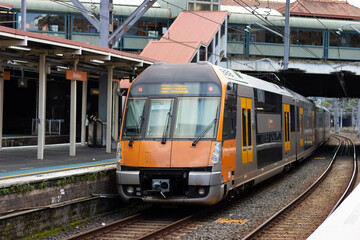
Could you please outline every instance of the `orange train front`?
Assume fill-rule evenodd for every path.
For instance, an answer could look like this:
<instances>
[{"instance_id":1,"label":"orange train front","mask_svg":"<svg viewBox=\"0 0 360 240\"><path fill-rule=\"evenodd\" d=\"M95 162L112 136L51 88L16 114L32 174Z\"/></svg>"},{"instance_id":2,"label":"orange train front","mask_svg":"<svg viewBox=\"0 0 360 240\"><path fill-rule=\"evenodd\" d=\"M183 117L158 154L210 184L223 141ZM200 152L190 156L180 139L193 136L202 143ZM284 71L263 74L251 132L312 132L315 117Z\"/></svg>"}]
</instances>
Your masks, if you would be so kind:
<instances>
[{"instance_id":1,"label":"orange train front","mask_svg":"<svg viewBox=\"0 0 360 240\"><path fill-rule=\"evenodd\" d=\"M138 200L155 203L175 203L211 205L220 201L228 195L236 194L245 187L249 187L274 175L291 166L291 163L309 156L315 149L329 137L329 114L327 110L316 106L305 98L282 87L236 72L203 62L204 63L176 64L157 63L148 68L132 83L128 94L117 152L118 165L117 172L117 186L120 196L127 201Z\"/></svg>"}]
</instances>

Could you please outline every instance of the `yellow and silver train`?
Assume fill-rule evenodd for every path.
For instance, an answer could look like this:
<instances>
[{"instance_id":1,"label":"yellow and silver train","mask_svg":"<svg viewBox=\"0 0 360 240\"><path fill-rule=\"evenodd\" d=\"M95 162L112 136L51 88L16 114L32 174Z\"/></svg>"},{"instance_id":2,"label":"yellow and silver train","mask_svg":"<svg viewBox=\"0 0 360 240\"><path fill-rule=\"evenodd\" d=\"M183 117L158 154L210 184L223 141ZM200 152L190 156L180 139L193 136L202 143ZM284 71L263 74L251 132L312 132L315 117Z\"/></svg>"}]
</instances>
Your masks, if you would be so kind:
<instances>
[{"instance_id":1,"label":"yellow and silver train","mask_svg":"<svg viewBox=\"0 0 360 240\"><path fill-rule=\"evenodd\" d=\"M198 204L209 205L214 204L246 187L252 186L281 172L294 162L308 157L321 144L328 139L330 132L330 115L328 111L303 97L281 86L224 68L203 62L199 63L177 64L157 63L148 68L132 83L128 94L117 152L118 166L116 173L118 194L126 201L139 200L144 202L157 203Z\"/></svg>"}]
</instances>

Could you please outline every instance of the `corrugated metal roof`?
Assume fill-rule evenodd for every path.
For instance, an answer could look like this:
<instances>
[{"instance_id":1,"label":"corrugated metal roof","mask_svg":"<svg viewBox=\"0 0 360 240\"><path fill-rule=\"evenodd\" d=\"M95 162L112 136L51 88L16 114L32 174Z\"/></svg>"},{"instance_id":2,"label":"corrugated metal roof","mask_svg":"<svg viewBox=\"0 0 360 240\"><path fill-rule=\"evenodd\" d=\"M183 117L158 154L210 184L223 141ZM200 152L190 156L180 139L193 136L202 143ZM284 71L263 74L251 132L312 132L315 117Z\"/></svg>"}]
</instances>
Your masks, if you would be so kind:
<instances>
[{"instance_id":1,"label":"corrugated metal roof","mask_svg":"<svg viewBox=\"0 0 360 240\"><path fill-rule=\"evenodd\" d=\"M301 4L297 1L291 3L291 15L296 16L307 16L326 17L331 18L354 19L360 19L360 9L350 4L346 1L326 0L299 0ZM261 12L261 9L264 8L274 9L281 13L281 14L285 14L285 2L280 2L264 0L243 0L239 1L229 0L222 0L221 3L223 5L236 6L244 8L249 8L256 9L257 12ZM302 6L303 4L307 9Z\"/></svg>"},{"instance_id":2,"label":"corrugated metal roof","mask_svg":"<svg viewBox=\"0 0 360 240\"><path fill-rule=\"evenodd\" d=\"M158 41L154 41L148 44L142 52L140 56L150 57L162 62L173 63L179 63L190 62L200 45L208 46L226 17L231 14L229 12L215 11L199 11L193 12L183 11L176 19L162 38Z\"/></svg>"},{"instance_id":3,"label":"corrugated metal roof","mask_svg":"<svg viewBox=\"0 0 360 240\"><path fill-rule=\"evenodd\" d=\"M180 43L172 42L168 40L166 41L154 41L150 42L142 52L139 56L151 56L151 58L161 62L172 63L187 63L191 61L197 50L201 42L184 42Z\"/></svg>"},{"instance_id":4,"label":"corrugated metal roof","mask_svg":"<svg viewBox=\"0 0 360 240\"><path fill-rule=\"evenodd\" d=\"M325 29L336 30L344 26L350 24L360 30L360 23L356 21L344 20L337 20L335 21L331 19L321 19L321 23L315 18L307 18L294 16L290 18L290 24L291 28L317 29L322 29L327 30ZM231 15L228 24L242 24L246 25L250 23L255 21L267 26L273 27L267 23L262 21L258 18L252 14L237 14L235 13ZM285 18L282 16L269 16L268 19L274 26L284 27L285 23ZM344 30L349 31L355 31L352 29L345 26Z\"/></svg>"},{"instance_id":5,"label":"corrugated metal roof","mask_svg":"<svg viewBox=\"0 0 360 240\"><path fill-rule=\"evenodd\" d=\"M262 1L256 0L245 0L237 1L237 2L233 0L221 0L221 5L237 6L242 7L250 7L254 9L255 8L268 8L277 10L285 6L285 3L283 2L270 1L266 0Z\"/></svg>"},{"instance_id":6,"label":"corrugated metal roof","mask_svg":"<svg viewBox=\"0 0 360 240\"><path fill-rule=\"evenodd\" d=\"M27 0L26 6L28 12L35 11L55 12L72 13L76 13L80 14L76 7L69 1L64 2L60 1L38 0ZM138 5L133 5L140 1L132 2L134 3L126 2L122 3L122 0L120 0L113 4L114 10L114 16L128 16L134 12ZM144 17L149 18L155 18L168 19L172 17L170 9L157 7L151 7L144 15ZM83 5L87 8L86 9L97 14L101 13L100 12L100 5L94 1L93 4L89 1L84 1ZM0 0L4 3L13 5L13 8L18 10L21 9L21 0ZM144 1L141 1L140 5ZM125 5L129 3L131 5Z\"/></svg>"},{"instance_id":7,"label":"corrugated metal roof","mask_svg":"<svg viewBox=\"0 0 360 240\"><path fill-rule=\"evenodd\" d=\"M304 0L300 0L291 4L290 11L291 15L302 16L312 16L333 18L350 19L360 19L360 9L346 2L342 1L328 1L330 0L322 1ZM285 7L282 8L277 10L284 14L285 12Z\"/></svg>"},{"instance_id":8,"label":"corrugated metal roof","mask_svg":"<svg viewBox=\"0 0 360 240\"><path fill-rule=\"evenodd\" d=\"M0 9L12 9L13 7L13 5L5 3L0 2Z\"/></svg>"}]
</instances>

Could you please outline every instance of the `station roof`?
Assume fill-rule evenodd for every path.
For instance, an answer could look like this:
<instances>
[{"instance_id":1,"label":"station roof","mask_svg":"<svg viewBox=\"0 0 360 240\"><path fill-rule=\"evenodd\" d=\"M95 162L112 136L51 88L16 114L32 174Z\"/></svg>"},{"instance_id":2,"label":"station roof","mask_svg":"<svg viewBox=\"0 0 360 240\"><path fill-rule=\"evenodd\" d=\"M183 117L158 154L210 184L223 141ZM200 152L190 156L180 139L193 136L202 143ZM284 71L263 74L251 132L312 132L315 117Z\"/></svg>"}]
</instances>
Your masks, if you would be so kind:
<instances>
[{"instance_id":1,"label":"station roof","mask_svg":"<svg viewBox=\"0 0 360 240\"><path fill-rule=\"evenodd\" d=\"M305 0L298 0L290 5L290 14L294 16L313 16L330 18L351 19L356 20L360 19L360 9L344 1L339 1L319 0L315 1ZM281 13L285 14L285 6L277 11L281 12Z\"/></svg>"},{"instance_id":2,"label":"station roof","mask_svg":"<svg viewBox=\"0 0 360 240\"><path fill-rule=\"evenodd\" d=\"M13 8L13 5L6 3L4 3L0 2L0 10L8 10Z\"/></svg>"},{"instance_id":3,"label":"station roof","mask_svg":"<svg viewBox=\"0 0 360 240\"><path fill-rule=\"evenodd\" d=\"M189 11L185 11L180 13L180 14L164 35L159 41L152 41L147 45L140 55L142 57L150 57L162 62L171 63L183 63L190 62L201 45L208 46L221 26L226 17L231 14L229 12L219 11L199 11L195 12Z\"/></svg>"},{"instance_id":4,"label":"station roof","mask_svg":"<svg viewBox=\"0 0 360 240\"><path fill-rule=\"evenodd\" d=\"M69 1L61 1L39 0L27 0L26 7L28 12L34 11L32 12L42 11L52 13L52 12L63 13L68 13L79 14L79 12L75 6ZM113 3L113 9L115 16L128 16L134 12L137 8L144 0L114 0ZM171 18L171 11L166 8L161 8L159 4L155 3L144 15L144 17L149 18L167 19ZM100 0L81 0L86 9L97 14L100 14L100 6L99 4ZM12 8L19 10L21 9L21 0L0 0L2 3L12 5L11 9Z\"/></svg>"},{"instance_id":5,"label":"station roof","mask_svg":"<svg viewBox=\"0 0 360 240\"><path fill-rule=\"evenodd\" d=\"M143 57L133 54L79 42L32 32L24 31L16 29L0 26L0 47L2 51L0 51L0 60L5 60L5 67L15 68L20 66L37 69L39 54L46 54L46 62L53 67L61 66L64 68L73 66L74 61L78 61L78 70L81 70L96 73L106 70L107 66L114 66L114 75L119 76L128 76L135 67L138 74L145 68L152 64L154 60L148 57Z\"/></svg>"},{"instance_id":6,"label":"station roof","mask_svg":"<svg viewBox=\"0 0 360 240\"><path fill-rule=\"evenodd\" d=\"M344 19L360 19L360 9L350 4L346 1L332 0L299 0L291 3L290 8L290 14L293 16L308 16L312 17L314 16L318 17ZM262 13L262 11L268 11L265 9L270 9L275 10L281 13L281 14L285 14L285 2L281 2L264 0L243 0L236 2L232 0L222 0L220 4L227 6L239 7L253 9L258 9L257 12Z\"/></svg>"}]
</instances>

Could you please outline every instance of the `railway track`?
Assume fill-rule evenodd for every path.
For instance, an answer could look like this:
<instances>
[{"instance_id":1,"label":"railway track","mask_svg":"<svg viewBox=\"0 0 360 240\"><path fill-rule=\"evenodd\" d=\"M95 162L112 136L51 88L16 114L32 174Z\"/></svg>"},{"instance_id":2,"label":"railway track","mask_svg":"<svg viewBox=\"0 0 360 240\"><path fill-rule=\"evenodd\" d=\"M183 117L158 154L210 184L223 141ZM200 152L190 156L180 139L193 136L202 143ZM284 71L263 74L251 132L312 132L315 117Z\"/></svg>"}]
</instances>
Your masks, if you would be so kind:
<instances>
[{"instance_id":1,"label":"railway track","mask_svg":"<svg viewBox=\"0 0 360 240\"><path fill-rule=\"evenodd\" d=\"M355 146L350 139L342 136L333 136L339 140L339 144L328 167L318 179L307 189L299 196L282 209L276 213L242 239L306 239L324 220L329 215L335 210L351 191L356 180L357 166L356 153Z\"/></svg>"},{"instance_id":2,"label":"railway track","mask_svg":"<svg viewBox=\"0 0 360 240\"><path fill-rule=\"evenodd\" d=\"M68 238L68 240L93 239L154 239L158 237L165 236L170 233L175 229L177 231L184 225L188 225L200 213L195 210L185 210L185 212L180 209L162 209L156 208L156 210L152 209L149 211L144 212L131 216L101 227Z\"/></svg>"}]
</instances>

